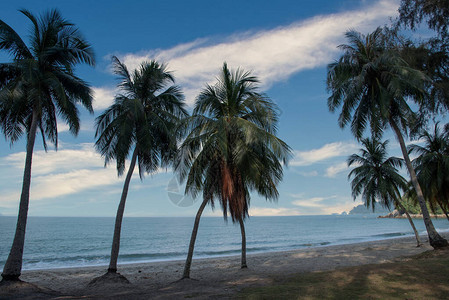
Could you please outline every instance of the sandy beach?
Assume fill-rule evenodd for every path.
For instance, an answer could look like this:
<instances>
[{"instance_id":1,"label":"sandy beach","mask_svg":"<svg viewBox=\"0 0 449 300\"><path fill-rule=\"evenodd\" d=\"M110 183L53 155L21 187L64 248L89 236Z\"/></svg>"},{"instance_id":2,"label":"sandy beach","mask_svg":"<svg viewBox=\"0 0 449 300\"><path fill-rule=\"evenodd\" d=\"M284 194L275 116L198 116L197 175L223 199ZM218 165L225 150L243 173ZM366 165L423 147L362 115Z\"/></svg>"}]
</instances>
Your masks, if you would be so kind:
<instances>
[{"instance_id":1,"label":"sandy beach","mask_svg":"<svg viewBox=\"0 0 449 300\"><path fill-rule=\"evenodd\" d=\"M0 291L0 299L7 298L14 295L24 299L109 299L115 297L122 299L156 299L197 298L201 299L216 298L230 298L243 288L270 284L275 280L281 280L295 274L368 264L375 264L405 260L409 257L432 249L423 235L422 240L426 243L421 247L417 248L414 238L410 237L370 242L305 249L292 251L256 254L248 256L248 269L240 269L240 256L204 259L197 259L192 262L191 279L179 281L183 270L184 261L172 261L123 265L119 265L119 272L129 280L130 284L123 283L88 285L92 279L103 274L107 267L91 267L60 269L25 271L20 278L25 281L49 289L46 293L39 293L32 290L21 295L14 291L14 287L2 287Z\"/></svg>"}]
</instances>

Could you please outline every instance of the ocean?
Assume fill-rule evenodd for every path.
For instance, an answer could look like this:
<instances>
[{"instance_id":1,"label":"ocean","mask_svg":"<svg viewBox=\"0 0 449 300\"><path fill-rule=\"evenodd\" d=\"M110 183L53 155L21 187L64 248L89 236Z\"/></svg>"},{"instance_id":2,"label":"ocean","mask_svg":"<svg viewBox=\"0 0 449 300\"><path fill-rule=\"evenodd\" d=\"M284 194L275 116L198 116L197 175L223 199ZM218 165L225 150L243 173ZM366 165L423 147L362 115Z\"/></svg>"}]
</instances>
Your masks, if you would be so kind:
<instances>
[{"instance_id":1,"label":"ocean","mask_svg":"<svg viewBox=\"0 0 449 300\"><path fill-rule=\"evenodd\" d=\"M346 215L263 217L252 217L246 221L247 245L247 254L280 251L379 240L414 235L407 219L380 219L374 214L369 215ZM22 269L27 270L106 265L109 261L110 249L112 241L114 218L88 217L29 217L28 221ZM194 221L194 217L150 218L125 218L123 222L119 264L135 263L185 259ZM200 258L239 255L241 248L241 238L239 224L234 224L229 220L227 224L222 218L214 217L202 217L195 247L194 258ZM12 241L15 229L16 217L0 216L0 268L3 269ZM449 232L449 220L440 218L432 221L439 232ZM425 228L422 220L416 219L415 224L420 233L425 234Z\"/></svg>"}]
</instances>

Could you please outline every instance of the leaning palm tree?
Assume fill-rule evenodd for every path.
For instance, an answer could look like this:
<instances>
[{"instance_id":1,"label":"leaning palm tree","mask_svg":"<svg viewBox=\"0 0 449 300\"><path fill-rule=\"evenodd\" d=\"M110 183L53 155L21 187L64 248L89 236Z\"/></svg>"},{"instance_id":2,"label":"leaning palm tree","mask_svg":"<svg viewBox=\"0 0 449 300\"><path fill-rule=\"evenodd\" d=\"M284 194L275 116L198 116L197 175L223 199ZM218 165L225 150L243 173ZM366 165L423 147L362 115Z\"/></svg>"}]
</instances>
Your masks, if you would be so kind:
<instances>
[{"instance_id":1,"label":"leaning palm tree","mask_svg":"<svg viewBox=\"0 0 449 300\"><path fill-rule=\"evenodd\" d=\"M105 166L112 160L116 160L116 164L119 176L125 172L125 160L131 155L131 160L129 165L117 211L108 273L113 274L117 273L117 265L120 243L121 226L130 182L136 163L138 164L140 178L143 179L145 173L153 173L160 167L168 166L173 160L177 149L178 135L175 131L181 118L187 115L185 108L184 98L179 87L169 84L174 83L174 78L171 73L166 70L166 65L153 61L143 63L134 72L130 73L125 65L114 55L113 60L115 74L120 78L119 86L121 93L115 97L115 103L96 119L96 134L97 140L95 145L97 149L105 159Z\"/></svg>"},{"instance_id":2,"label":"leaning palm tree","mask_svg":"<svg viewBox=\"0 0 449 300\"><path fill-rule=\"evenodd\" d=\"M400 57L397 50L385 38L380 27L372 33L365 36L355 31L349 31L345 34L350 43L339 47L345 52L339 60L328 65L327 86L331 94L328 100L329 111L333 112L341 106L341 112L337 123L343 128L350 123L352 132L357 139L361 138L366 128L370 127L373 136L379 135L390 126L393 130L400 145L403 156L421 208L430 243L435 248L448 246L448 242L437 233L431 220L424 197L405 145L404 136L415 114L409 104L407 99L421 100L425 92L423 86L427 78L420 72L408 66L406 62Z\"/></svg>"},{"instance_id":3,"label":"leaning palm tree","mask_svg":"<svg viewBox=\"0 0 449 300\"><path fill-rule=\"evenodd\" d=\"M391 157L387 158L387 147L388 141L381 142L376 138L371 139L365 138L360 140L364 148L360 149L360 155L356 154L351 155L347 160L348 166L356 166L351 171L347 177L351 180L352 195L355 201L360 195L366 207L371 207L374 211L376 203L380 203L383 207L390 208L392 204L404 211L414 232L418 248L421 244L419 235L409 214L401 202L401 191L407 190L407 182L398 172L398 167L402 167L403 160L395 157Z\"/></svg>"},{"instance_id":4,"label":"leaning palm tree","mask_svg":"<svg viewBox=\"0 0 449 300\"><path fill-rule=\"evenodd\" d=\"M206 205L214 206L216 199L220 203L225 220L229 212L232 221L240 224L242 236L242 268L246 267L246 243L244 221L247 216L251 191L255 191L269 200L276 200L278 196L277 185L283 177L283 167L292 153L287 144L276 136L278 117L277 107L268 97L258 92L257 78L239 69L234 72L230 71L225 62L217 82L214 86L208 85L197 97L192 116L185 123L186 137L180 148L176 168L182 181L186 180L186 192L196 197L201 191L203 200L196 216L183 275L183 278L189 278L194 246L201 215Z\"/></svg>"},{"instance_id":5,"label":"leaning palm tree","mask_svg":"<svg viewBox=\"0 0 449 300\"><path fill-rule=\"evenodd\" d=\"M22 189L19 207L17 226L12 246L2 273L3 280L18 280L21 273L24 244L30 193L32 156L37 132L42 134L44 150L47 150L47 139L51 141L57 149L58 142L57 115L68 124L72 134L77 135L80 127L77 104L79 103L92 113L92 93L88 84L74 74L74 68L78 63L94 64L94 56L92 48L83 37L76 26L63 18L57 10L50 10L39 17L26 10L19 10L33 23L28 46L15 31L4 22L0 20L0 49L7 51L12 57L12 62L0 64L0 125L7 139L14 143L25 133L27 137L26 155Z\"/></svg>"},{"instance_id":6,"label":"leaning palm tree","mask_svg":"<svg viewBox=\"0 0 449 300\"><path fill-rule=\"evenodd\" d=\"M409 146L409 152L418 154L419 156L413 161L417 174L418 180L423 189L423 192L429 202L431 208L439 205L449 220L448 210L449 204L449 147L448 136L442 133L439 127L438 123L435 124L433 134L424 130L419 135L419 140L422 140L424 144L423 146L415 144Z\"/></svg>"}]
</instances>

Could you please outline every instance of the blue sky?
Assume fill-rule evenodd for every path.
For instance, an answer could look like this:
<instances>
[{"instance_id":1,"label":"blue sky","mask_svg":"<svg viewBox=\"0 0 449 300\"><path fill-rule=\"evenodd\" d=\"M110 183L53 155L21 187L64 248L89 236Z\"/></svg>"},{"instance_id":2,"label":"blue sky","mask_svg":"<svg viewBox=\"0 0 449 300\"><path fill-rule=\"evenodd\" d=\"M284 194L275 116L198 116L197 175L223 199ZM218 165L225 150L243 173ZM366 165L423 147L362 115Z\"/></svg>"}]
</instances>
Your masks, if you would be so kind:
<instances>
[{"instance_id":1,"label":"blue sky","mask_svg":"<svg viewBox=\"0 0 449 300\"><path fill-rule=\"evenodd\" d=\"M367 34L397 15L398 1L389 0L371 1L286 1L176 1L9 1L2 3L0 18L16 30L26 40L30 22L16 10L23 7L37 14L48 8L58 8L64 17L75 23L95 49L97 61L95 69L84 66L77 68L77 74L89 82L95 91L94 116L81 109L82 126L77 138L72 137L63 123L59 122L60 142L58 151L43 152L41 140L37 138L33 161L31 194L29 214L36 216L115 216L124 178L118 178L114 162L104 169L104 161L94 150L94 118L112 103L117 81L110 70L111 55L116 55L131 69L144 60L154 59L167 63L185 94L187 103L192 107L196 95L206 83L213 83L224 61L232 68L241 67L259 77L261 89L278 104L282 112L278 134L294 149L294 157L285 171L283 182L279 185L280 197L278 203L270 203L253 193L249 215L291 215L339 213L349 210L360 202L353 202L347 177L346 157L359 149L348 129L342 130L337 126L337 115L328 112L325 82L327 65L340 55L337 45L345 43L344 32L352 28ZM174 176L171 170L161 170L140 181L136 171L132 180L125 212L125 216L194 216L200 201L184 206L174 205L168 196L167 185ZM25 143L23 139L12 146L5 139L0 144L0 215L16 215L23 173ZM400 155L398 146L391 137L391 154ZM221 215L219 208L214 212L208 209L205 215ZM5 54L0 53L1 63L10 59Z\"/></svg>"}]
</instances>

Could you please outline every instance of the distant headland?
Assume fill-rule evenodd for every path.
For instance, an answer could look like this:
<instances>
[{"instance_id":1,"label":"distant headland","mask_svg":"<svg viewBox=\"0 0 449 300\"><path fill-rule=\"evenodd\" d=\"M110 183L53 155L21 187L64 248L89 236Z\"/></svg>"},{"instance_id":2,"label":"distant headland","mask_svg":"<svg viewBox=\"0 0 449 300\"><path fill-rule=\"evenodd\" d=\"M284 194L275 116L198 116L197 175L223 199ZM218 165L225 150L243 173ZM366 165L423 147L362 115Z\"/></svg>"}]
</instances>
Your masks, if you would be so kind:
<instances>
[{"instance_id":1,"label":"distant headland","mask_svg":"<svg viewBox=\"0 0 449 300\"><path fill-rule=\"evenodd\" d=\"M380 215L379 218L403 218L403 219L407 218L406 214L401 212L397 210L393 210L393 211L385 215ZM445 218L447 217L443 214L430 214L430 217L433 218ZM416 218L421 219L423 218L422 214L410 214L411 219L412 218Z\"/></svg>"},{"instance_id":2,"label":"distant headland","mask_svg":"<svg viewBox=\"0 0 449 300\"><path fill-rule=\"evenodd\" d=\"M348 215L367 214L387 214L391 212L391 210L386 208L384 208L379 205L377 205L375 209L367 208L365 205L361 204L352 208L349 212L344 212L340 214L343 215Z\"/></svg>"}]
</instances>

